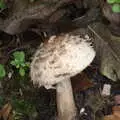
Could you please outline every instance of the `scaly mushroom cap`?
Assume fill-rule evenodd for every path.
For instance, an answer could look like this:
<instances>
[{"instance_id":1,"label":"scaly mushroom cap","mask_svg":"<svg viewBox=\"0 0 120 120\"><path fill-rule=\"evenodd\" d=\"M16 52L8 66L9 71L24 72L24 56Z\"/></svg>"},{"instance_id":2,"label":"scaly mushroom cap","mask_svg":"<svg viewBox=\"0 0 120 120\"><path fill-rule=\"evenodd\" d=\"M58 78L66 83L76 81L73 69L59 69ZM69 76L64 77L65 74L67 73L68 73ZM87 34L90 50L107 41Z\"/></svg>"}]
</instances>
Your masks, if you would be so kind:
<instances>
[{"instance_id":1,"label":"scaly mushroom cap","mask_svg":"<svg viewBox=\"0 0 120 120\"><path fill-rule=\"evenodd\" d=\"M91 47L90 39L87 35L83 38L82 38L78 35L63 34L59 36L51 36L47 43L45 43L39 47L34 56L31 65L31 70L30 72L31 78L34 84L39 84L39 86L46 86L44 87L51 86L61 81L69 78L79 73L87 67L92 61L95 56L95 52L92 46Z\"/></svg>"}]
</instances>

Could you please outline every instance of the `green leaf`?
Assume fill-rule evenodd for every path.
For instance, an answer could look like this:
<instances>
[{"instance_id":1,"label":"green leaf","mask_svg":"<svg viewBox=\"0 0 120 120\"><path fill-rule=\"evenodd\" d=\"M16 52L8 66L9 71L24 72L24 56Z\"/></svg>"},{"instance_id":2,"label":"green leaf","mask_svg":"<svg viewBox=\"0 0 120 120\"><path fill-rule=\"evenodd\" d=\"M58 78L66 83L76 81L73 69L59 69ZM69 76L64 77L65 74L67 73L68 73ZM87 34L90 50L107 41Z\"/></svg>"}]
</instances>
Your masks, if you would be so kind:
<instances>
[{"instance_id":1,"label":"green leaf","mask_svg":"<svg viewBox=\"0 0 120 120\"><path fill-rule=\"evenodd\" d=\"M25 63L21 63L21 66L24 67L27 65Z\"/></svg>"},{"instance_id":2,"label":"green leaf","mask_svg":"<svg viewBox=\"0 0 120 120\"><path fill-rule=\"evenodd\" d=\"M9 63L12 65L16 67L17 68L21 67L20 66L20 61L19 61L15 59L16 60L13 60Z\"/></svg>"},{"instance_id":3,"label":"green leaf","mask_svg":"<svg viewBox=\"0 0 120 120\"><path fill-rule=\"evenodd\" d=\"M21 52L17 51L13 53L14 59L19 60L17 61L24 62L25 60L25 54L22 50Z\"/></svg>"},{"instance_id":4,"label":"green leaf","mask_svg":"<svg viewBox=\"0 0 120 120\"><path fill-rule=\"evenodd\" d=\"M16 63L13 59L10 63L11 65L16 66Z\"/></svg>"},{"instance_id":5,"label":"green leaf","mask_svg":"<svg viewBox=\"0 0 120 120\"><path fill-rule=\"evenodd\" d=\"M6 72L3 65L1 63L0 65L0 78L1 78L5 77L6 73Z\"/></svg>"},{"instance_id":6,"label":"green leaf","mask_svg":"<svg viewBox=\"0 0 120 120\"><path fill-rule=\"evenodd\" d=\"M112 9L112 11L116 13L120 13L120 4L113 4Z\"/></svg>"},{"instance_id":7,"label":"green leaf","mask_svg":"<svg viewBox=\"0 0 120 120\"><path fill-rule=\"evenodd\" d=\"M117 1L115 0L107 0L108 3L111 4L115 3Z\"/></svg>"},{"instance_id":8,"label":"green leaf","mask_svg":"<svg viewBox=\"0 0 120 120\"><path fill-rule=\"evenodd\" d=\"M22 67L19 69L19 73L22 77L25 76L25 71Z\"/></svg>"},{"instance_id":9,"label":"green leaf","mask_svg":"<svg viewBox=\"0 0 120 120\"><path fill-rule=\"evenodd\" d=\"M120 0L115 0L115 3L120 3Z\"/></svg>"},{"instance_id":10,"label":"green leaf","mask_svg":"<svg viewBox=\"0 0 120 120\"><path fill-rule=\"evenodd\" d=\"M27 62L25 63L27 67L30 67L30 62Z\"/></svg>"},{"instance_id":11,"label":"green leaf","mask_svg":"<svg viewBox=\"0 0 120 120\"><path fill-rule=\"evenodd\" d=\"M3 0L0 0L0 7L1 9L5 9L6 7L6 6Z\"/></svg>"},{"instance_id":12,"label":"green leaf","mask_svg":"<svg viewBox=\"0 0 120 120\"><path fill-rule=\"evenodd\" d=\"M20 65L18 64L17 63L16 68L20 68Z\"/></svg>"}]
</instances>

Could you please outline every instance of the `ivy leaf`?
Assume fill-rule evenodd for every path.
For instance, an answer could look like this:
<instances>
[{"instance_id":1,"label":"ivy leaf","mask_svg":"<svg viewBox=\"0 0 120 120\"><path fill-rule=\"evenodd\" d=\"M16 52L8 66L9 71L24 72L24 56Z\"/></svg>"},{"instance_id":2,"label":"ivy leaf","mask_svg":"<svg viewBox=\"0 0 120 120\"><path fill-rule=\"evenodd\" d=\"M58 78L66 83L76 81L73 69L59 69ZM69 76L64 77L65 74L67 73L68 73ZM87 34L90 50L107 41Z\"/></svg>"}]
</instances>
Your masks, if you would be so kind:
<instances>
[{"instance_id":1,"label":"ivy leaf","mask_svg":"<svg viewBox=\"0 0 120 120\"><path fill-rule=\"evenodd\" d=\"M17 66L16 61L12 60L10 63L11 65L16 66L16 64Z\"/></svg>"},{"instance_id":2,"label":"ivy leaf","mask_svg":"<svg viewBox=\"0 0 120 120\"><path fill-rule=\"evenodd\" d=\"M112 9L112 11L116 13L120 13L120 4L113 4Z\"/></svg>"},{"instance_id":3,"label":"ivy leaf","mask_svg":"<svg viewBox=\"0 0 120 120\"><path fill-rule=\"evenodd\" d=\"M25 76L25 71L22 67L19 69L19 73L22 77Z\"/></svg>"},{"instance_id":4,"label":"ivy leaf","mask_svg":"<svg viewBox=\"0 0 120 120\"><path fill-rule=\"evenodd\" d=\"M27 65L25 63L21 63L21 67L25 67Z\"/></svg>"},{"instance_id":5,"label":"ivy leaf","mask_svg":"<svg viewBox=\"0 0 120 120\"><path fill-rule=\"evenodd\" d=\"M0 65L0 78L1 78L5 77L6 73L6 72L3 65L1 63Z\"/></svg>"},{"instance_id":6,"label":"ivy leaf","mask_svg":"<svg viewBox=\"0 0 120 120\"><path fill-rule=\"evenodd\" d=\"M25 54L22 50L21 52L17 51L13 53L14 59L19 60L17 61L24 62L25 60Z\"/></svg>"},{"instance_id":7,"label":"ivy leaf","mask_svg":"<svg viewBox=\"0 0 120 120\"><path fill-rule=\"evenodd\" d=\"M21 67L20 66L20 62L16 59L14 60L13 60L9 63L12 65L16 67L17 68Z\"/></svg>"}]
</instances>

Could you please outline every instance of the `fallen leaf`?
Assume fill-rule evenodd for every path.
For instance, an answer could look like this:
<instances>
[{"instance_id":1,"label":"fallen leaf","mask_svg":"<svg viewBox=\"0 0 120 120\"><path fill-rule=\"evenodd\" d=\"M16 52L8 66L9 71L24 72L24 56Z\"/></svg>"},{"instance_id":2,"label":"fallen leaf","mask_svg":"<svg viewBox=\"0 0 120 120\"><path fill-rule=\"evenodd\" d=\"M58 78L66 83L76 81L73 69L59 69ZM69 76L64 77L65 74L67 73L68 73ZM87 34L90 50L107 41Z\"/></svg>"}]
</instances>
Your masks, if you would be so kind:
<instances>
[{"instance_id":1,"label":"fallen leaf","mask_svg":"<svg viewBox=\"0 0 120 120\"><path fill-rule=\"evenodd\" d=\"M104 120L120 120L120 118L116 116L112 115L108 115L104 117Z\"/></svg>"},{"instance_id":2,"label":"fallen leaf","mask_svg":"<svg viewBox=\"0 0 120 120\"><path fill-rule=\"evenodd\" d=\"M93 87L93 82L89 79L88 75L84 72L80 73L82 74L75 75L77 76L71 78L72 86L74 91L81 90L81 91L84 90L89 89L87 88Z\"/></svg>"},{"instance_id":3,"label":"fallen leaf","mask_svg":"<svg viewBox=\"0 0 120 120\"><path fill-rule=\"evenodd\" d=\"M112 115L108 115L104 117L104 120L120 120L120 106L115 106L112 108L113 114Z\"/></svg>"},{"instance_id":4,"label":"fallen leaf","mask_svg":"<svg viewBox=\"0 0 120 120\"><path fill-rule=\"evenodd\" d=\"M120 120L120 106L115 106L111 109L113 110L113 115L119 117L119 120Z\"/></svg>"},{"instance_id":5,"label":"fallen leaf","mask_svg":"<svg viewBox=\"0 0 120 120\"><path fill-rule=\"evenodd\" d=\"M12 120L10 119L9 118L10 114L12 109L12 107L10 103L8 103L4 105L0 112L0 118L3 118L3 120Z\"/></svg>"}]
</instances>

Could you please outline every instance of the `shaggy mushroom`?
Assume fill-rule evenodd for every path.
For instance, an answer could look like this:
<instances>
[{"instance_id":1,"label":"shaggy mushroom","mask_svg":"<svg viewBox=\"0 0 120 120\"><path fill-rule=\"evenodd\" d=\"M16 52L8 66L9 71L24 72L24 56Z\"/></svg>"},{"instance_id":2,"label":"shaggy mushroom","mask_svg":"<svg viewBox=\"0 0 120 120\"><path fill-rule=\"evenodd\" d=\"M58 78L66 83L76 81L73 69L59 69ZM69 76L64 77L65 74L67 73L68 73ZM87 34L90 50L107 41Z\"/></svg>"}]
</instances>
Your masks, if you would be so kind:
<instances>
[{"instance_id":1,"label":"shaggy mushroom","mask_svg":"<svg viewBox=\"0 0 120 120\"><path fill-rule=\"evenodd\" d=\"M62 34L58 36L53 36L47 41L48 42L41 45L40 46L36 52L33 58L33 60L31 64L31 72L30 72L33 83L36 84L36 82L39 86L43 86L48 89L53 88L52 85L56 84L56 91L57 103L58 119L61 120L74 120L77 112L76 113L76 108L73 95L71 84L70 77L74 76L79 73L87 67L92 61L95 56L95 52L92 47L90 42L90 38L86 35L85 38L82 38L78 35L64 34Z\"/></svg>"}]
</instances>

